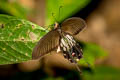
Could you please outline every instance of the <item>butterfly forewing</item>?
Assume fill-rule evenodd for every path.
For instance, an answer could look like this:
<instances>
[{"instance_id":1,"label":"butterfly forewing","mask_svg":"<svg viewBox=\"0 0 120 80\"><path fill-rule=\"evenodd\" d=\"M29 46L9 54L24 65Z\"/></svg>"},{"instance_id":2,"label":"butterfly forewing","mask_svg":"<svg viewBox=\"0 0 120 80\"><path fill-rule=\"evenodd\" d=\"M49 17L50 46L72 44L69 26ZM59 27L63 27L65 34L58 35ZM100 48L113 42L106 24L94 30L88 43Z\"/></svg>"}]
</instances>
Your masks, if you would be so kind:
<instances>
[{"instance_id":1,"label":"butterfly forewing","mask_svg":"<svg viewBox=\"0 0 120 80\"><path fill-rule=\"evenodd\" d=\"M83 19L75 17L71 17L73 18L66 19L61 25L61 27L62 31L63 31L72 35L75 35L79 33L86 25L85 21Z\"/></svg>"},{"instance_id":2,"label":"butterfly forewing","mask_svg":"<svg viewBox=\"0 0 120 80\"><path fill-rule=\"evenodd\" d=\"M48 53L54 49L59 45L59 41L60 37L58 31L55 29L49 32L43 37L42 37L33 50L32 57L33 59L37 59L43 56Z\"/></svg>"}]
</instances>

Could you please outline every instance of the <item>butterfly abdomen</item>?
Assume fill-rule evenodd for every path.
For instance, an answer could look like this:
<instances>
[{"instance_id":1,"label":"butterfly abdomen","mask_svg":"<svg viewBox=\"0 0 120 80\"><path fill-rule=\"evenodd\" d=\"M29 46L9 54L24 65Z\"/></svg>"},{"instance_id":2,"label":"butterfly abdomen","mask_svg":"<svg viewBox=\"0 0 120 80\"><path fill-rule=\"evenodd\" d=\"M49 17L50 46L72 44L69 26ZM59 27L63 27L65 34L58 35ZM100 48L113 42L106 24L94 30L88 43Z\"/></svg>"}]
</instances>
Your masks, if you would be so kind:
<instances>
[{"instance_id":1,"label":"butterfly abdomen","mask_svg":"<svg viewBox=\"0 0 120 80\"><path fill-rule=\"evenodd\" d=\"M65 35L64 33L62 37L61 36L60 47L63 53L63 56L71 62L73 63L74 61L75 63L80 60L81 57L82 59L82 51L80 47L80 46L71 35L67 34Z\"/></svg>"}]
</instances>

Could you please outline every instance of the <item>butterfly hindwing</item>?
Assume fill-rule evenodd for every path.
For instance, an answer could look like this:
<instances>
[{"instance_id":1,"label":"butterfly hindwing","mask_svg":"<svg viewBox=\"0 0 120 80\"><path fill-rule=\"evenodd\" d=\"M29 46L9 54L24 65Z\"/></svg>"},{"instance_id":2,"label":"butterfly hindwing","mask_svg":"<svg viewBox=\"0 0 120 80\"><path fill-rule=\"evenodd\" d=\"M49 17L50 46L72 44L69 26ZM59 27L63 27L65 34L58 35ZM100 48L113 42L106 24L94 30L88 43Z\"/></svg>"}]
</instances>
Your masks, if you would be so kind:
<instances>
[{"instance_id":1,"label":"butterfly hindwing","mask_svg":"<svg viewBox=\"0 0 120 80\"><path fill-rule=\"evenodd\" d=\"M59 44L59 38L60 40L59 32L58 31L54 29L55 30L53 30L49 32L44 36L42 37L33 50L32 57L33 59L37 59L43 56L51 51L56 48Z\"/></svg>"},{"instance_id":2,"label":"butterfly hindwing","mask_svg":"<svg viewBox=\"0 0 120 80\"><path fill-rule=\"evenodd\" d=\"M80 18L76 17L71 17L73 18L66 19L61 25L61 27L62 31L63 31L72 35L76 35L77 34L85 27L86 27L86 24L84 20Z\"/></svg>"}]
</instances>

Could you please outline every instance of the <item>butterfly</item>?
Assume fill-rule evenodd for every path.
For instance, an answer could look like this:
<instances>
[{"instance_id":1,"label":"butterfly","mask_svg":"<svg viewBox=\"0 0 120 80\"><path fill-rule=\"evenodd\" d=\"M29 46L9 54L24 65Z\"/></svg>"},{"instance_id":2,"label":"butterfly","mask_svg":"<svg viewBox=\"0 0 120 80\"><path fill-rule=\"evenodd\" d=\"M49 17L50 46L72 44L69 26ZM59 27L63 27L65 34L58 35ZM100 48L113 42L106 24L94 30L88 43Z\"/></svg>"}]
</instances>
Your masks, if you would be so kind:
<instances>
[{"instance_id":1,"label":"butterfly","mask_svg":"<svg viewBox=\"0 0 120 80\"><path fill-rule=\"evenodd\" d=\"M43 56L56 49L57 49L57 53L59 50L64 54L62 55L72 63L77 63L77 61L78 61L82 58L83 54L82 50L80 46L80 45L75 38L75 37L80 31L86 27L86 23L83 19L76 17L71 17L73 18L69 18L64 21L60 24L56 23L55 22L54 29L49 32L39 40L39 41L33 50L32 54L32 58L34 59L38 59Z\"/></svg>"}]
</instances>

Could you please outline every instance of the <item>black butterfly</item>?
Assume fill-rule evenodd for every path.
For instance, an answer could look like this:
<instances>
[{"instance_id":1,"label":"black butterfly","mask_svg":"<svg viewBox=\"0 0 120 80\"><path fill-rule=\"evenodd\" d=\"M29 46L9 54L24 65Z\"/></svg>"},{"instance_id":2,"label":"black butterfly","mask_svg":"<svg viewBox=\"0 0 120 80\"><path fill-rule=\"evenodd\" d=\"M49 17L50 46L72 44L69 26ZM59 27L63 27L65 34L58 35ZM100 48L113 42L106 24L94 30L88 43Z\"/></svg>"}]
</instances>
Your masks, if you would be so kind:
<instances>
[{"instance_id":1,"label":"black butterfly","mask_svg":"<svg viewBox=\"0 0 120 80\"><path fill-rule=\"evenodd\" d=\"M77 17L74 17L67 19L60 25L56 23L55 23L54 27L56 28L54 29L49 32L44 36L43 36L33 50L32 57L33 59L37 59L43 56L51 51L55 49L59 50L59 48L62 52L64 57L68 59L71 62L76 63L81 57L82 59L83 52L82 54L82 50L80 46L76 40L75 40L74 36L78 34L86 25L85 21L82 19Z\"/></svg>"}]
</instances>

